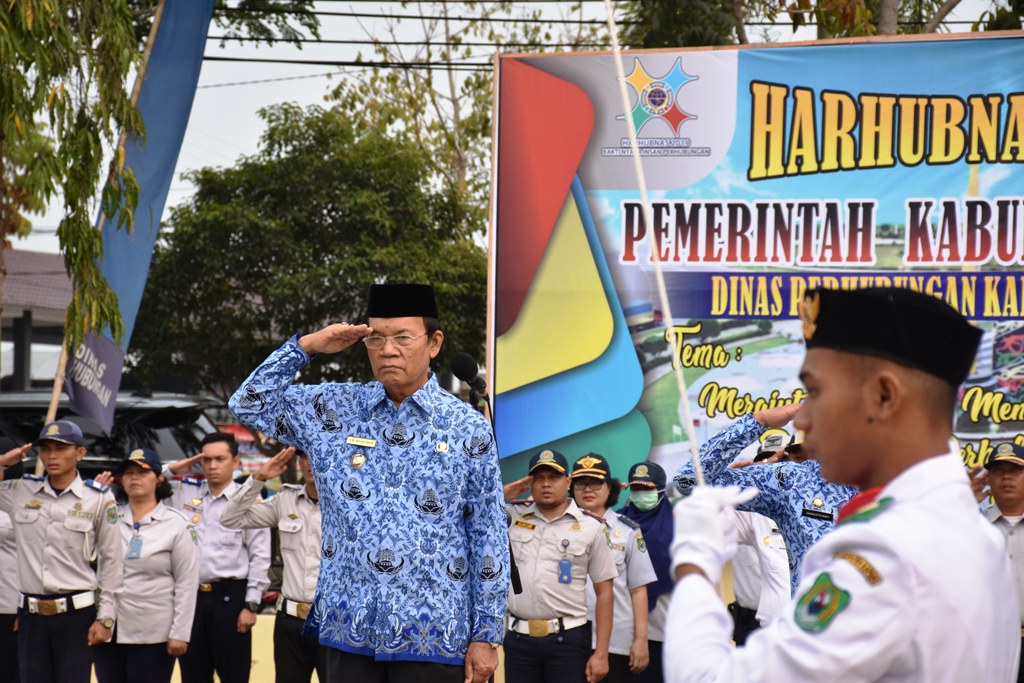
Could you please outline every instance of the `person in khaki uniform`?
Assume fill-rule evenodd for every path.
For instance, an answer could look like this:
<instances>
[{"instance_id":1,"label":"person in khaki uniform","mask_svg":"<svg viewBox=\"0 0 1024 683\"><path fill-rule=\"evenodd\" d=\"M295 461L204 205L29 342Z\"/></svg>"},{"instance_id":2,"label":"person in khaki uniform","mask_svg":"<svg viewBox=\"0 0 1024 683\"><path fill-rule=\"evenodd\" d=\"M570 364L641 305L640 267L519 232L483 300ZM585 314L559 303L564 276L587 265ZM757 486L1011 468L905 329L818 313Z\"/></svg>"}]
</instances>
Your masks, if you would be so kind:
<instances>
[{"instance_id":1,"label":"person in khaki uniform","mask_svg":"<svg viewBox=\"0 0 1024 683\"><path fill-rule=\"evenodd\" d=\"M126 455L118 469L122 481L112 486L118 505L119 528L125 555L124 593L119 604L117 625L112 641L98 645L95 655L96 676L100 683L170 683L176 658L187 651L193 621L198 585L198 561L197 538L191 525L182 513L159 503L172 495L171 486L163 479L160 457L151 449L135 449ZM110 476L106 473L97 479Z\"/></svg>"},{"instance_id":2,"label":"person in khaki uniform","mask_svg":"<svg viewBox=\"0 0 1024 683\"><path fill-rule=\"evenodd\" d=\"M530 489L535 502L514 503L508 506L510 521L509 535L522 580L523 592L509 596L509 630L504 641L506 682L513 683L595 683L607 675L609 668L608 656L613 616L613 596L612 581L618 573L603 525L592 515L581 510L569 496L570 479L568 462L562 454L548 449L534 455L529 462ZM589 622L586 589L589 574L596 595L595 624ZM591 655L592 628L597 630L596 644Z\"/></svg>"},{"instance_id":3,"label":"person in khaki uniform","mask_svg":"<svg viewBox=\"0 0 1024 683\"><path fill-rule=\"evenodd\" d=\"M118 599L122 591L124 562L114 498L108 487L90 480L82 481L76 465L85 455L84 438L79 426L65 419L45 425L36 444L47 476L26 475L23 479L0 482L0 509L12 517L18 555L18 581L21 594L18 612L18 643L21 680L36 683L89 683L93 657L89 647L107 641L112 633ZM98 559L98 576L89 564Z\"/></svg>"},{"instance_id":4,"label":"person in khaki uniform","mask_svg":"<svg viewBox=\"0 0 1024 683\"><path fill-rule=\"evenodd\" d=\"M276 683L309 683L314 668L320 681L326 682L326 650L316 637L302 635L302 629L314 599L321 555L321 511L314 479L307 456L302 452L290 447L273 456L237 490L222 514L221 523L228 528L249 528L278 527L284 569L282 589L274 629L274 652ZM280 476L296 452L298 466L303 478L304 486L286 485L278 494L266 499L259 498L266 482Z\"/></svg>"}]
</instances>

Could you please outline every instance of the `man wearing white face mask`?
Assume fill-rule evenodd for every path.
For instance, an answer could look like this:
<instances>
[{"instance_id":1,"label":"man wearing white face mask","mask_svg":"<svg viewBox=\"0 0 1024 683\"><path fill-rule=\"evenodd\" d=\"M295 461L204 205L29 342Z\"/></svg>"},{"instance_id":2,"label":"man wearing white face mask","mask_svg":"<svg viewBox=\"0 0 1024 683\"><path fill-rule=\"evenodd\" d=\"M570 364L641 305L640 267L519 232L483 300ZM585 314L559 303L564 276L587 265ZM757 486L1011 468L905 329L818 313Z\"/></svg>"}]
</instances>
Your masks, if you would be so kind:
<instances>
[{"instance_id":1,"label":"man wearing white face mask","mask_svg":"<svg viewBox=\"0 0 1024 683\"><path fill-rule=\"evenodd\" d=\"M658 580L647 585L649 614L648 627L648 638L650 662L647 669L633 677L635 683L659 683L663 682L662 663L662 642L664 638L664 625L673 586L670 570L670 546L673 535L673 519L672 506L665 493L667 478L665 471L655 462L645 461L634 465L630 468L627 480L629 488L629 503L617 513L637 523L641 529L633 540L649 555Z\"/></svg>"}]
</instances>

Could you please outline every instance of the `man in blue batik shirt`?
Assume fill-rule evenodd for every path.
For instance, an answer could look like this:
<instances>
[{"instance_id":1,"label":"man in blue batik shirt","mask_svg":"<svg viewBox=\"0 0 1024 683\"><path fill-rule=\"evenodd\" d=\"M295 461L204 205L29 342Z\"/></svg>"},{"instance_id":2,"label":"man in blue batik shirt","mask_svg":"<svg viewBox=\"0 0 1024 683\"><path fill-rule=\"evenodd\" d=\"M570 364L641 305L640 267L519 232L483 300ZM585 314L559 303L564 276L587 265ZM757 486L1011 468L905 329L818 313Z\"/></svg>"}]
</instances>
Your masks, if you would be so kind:
<instances>
[{"instance_id":1,"label":"man in blue batik shirt","mask_svg":"<svg viewBox=\"0 0 1024 683\"><path fill-rule=\"evenodd\" d=\"M791 421L801 405L793 404L747 414L706 442L698 451L707 485L719 487L734 485L759 490L759 495L736 509L761 514L775 521L785 542L790 566L791 590L794 594L800 582L802 560L807 551L816 541L834 528L839 508L858 492L855 487L827 482L821 475L819 464L813 460L798 462L777 462L736 469L728 468L739 453L771 428L781 428ZM675 487L684 495L689 495L695 485L694 463L690 460L679 469L674 478Z\"/></svg>"},{"instance_id":2,"label":"man in blue batik shirt","mask_svg":"<svg viewBox=\"0 0 1024 683\"><path fill-rule=\"evenodd\" d=\"M369 296L367 325L334 324L310 335L290 339L253 372L228 403L239 421L306 452L312 466L322 509L322 559L315 600L304 630L328 647L328 681L358 681L483 683L496 668L509 588L508 538L497 455L490 426L483 417L440 387L428 366L443 344L432 287L424 285L372 285ZM362 339L377 382L292 386L296 374L316 353L336 353Z\"/></svg>"}]
</instances>

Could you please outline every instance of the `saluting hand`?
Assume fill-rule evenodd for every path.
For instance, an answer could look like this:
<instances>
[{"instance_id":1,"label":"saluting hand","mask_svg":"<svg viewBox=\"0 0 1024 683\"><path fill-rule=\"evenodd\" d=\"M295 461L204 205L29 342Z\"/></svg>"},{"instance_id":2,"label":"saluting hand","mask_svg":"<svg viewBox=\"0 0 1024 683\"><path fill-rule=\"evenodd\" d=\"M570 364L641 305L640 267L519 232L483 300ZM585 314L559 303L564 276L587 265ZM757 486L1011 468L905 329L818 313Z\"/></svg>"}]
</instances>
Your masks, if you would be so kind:
<instances>
[{"instance_id":1,"label":"saluting hand","mask_svg":"<svg viewBox=\"0 0 1024 683\"><path fill-rule=\"evenodd\" d=\"M187 642L168 638L167 644L167 652L169 656L176 657L182 656L187 653L188 644Z\"/></svg>"},{"instance_id":2,"label":"saluting hand","mask_svg":"<svg viewBox=\"0 0 1024 683\"><path fill-rule=\"evenodd\" d=\"M506 501L511 501L517 498L523 493L530 489L532 479L531 475L507 484L503 486L503 494Z\"/></svg>"},{"instance_id":3,"label":"saluting hand","mask_svg":"<svg viewBox=\"0 0 1024 683\"><path fill-rule=\"evenodd\" d=\"M255 480L265 482L273 479L279 476L285 472L287 468L287 464L292 458L297 450L293 447L287 447L266 461L257 472L252 475Z\"/></svg>"},{"instance_id":4,"label":"saluting hand","mask_svg":"<svg viewBox=\"0 0 1024 683\"><path fill-rule=\"evenodd\" d=\"M113 483L114 479L113 474L109 471L105 471L94 477L94 481L99 484L106 485L108 486Z\"/></svg>"},{"instance_id":5,"label":"saluting hand","mask_svg":"<svg viewBox=\"0 0 1024 683\"><path fill-rule=\"evenodd\" d=\"M362 338L371 334L374 330L366 325L350 325L346 323L330 325L317 332L299 338L299 345L310 355L322 353L330 354L339 352L357 342Z\"/></svg>"},{"instance_id":6,"label":"saluting hand","mask_svg":"<svg viewBox=\"0 0 1024 683\"><path fill-rule=\"evenodd\" d=\"M973 492L978 503L980 503L989 495L986 490L989 484L989 478L988 471L981 465L977 465L969 469L968 474Z\"/></svg>"},{"instance_id":7,"label":"saluting hand","mask_svg":"<svg viewBox=\"0 0 1024 683\"><path fill-rule=\"evenodd\" d=\"M25 459L27 453L34 445L30 442L10 450L0 456L0 467L10 467L19 463Z\"/></svg>"},{"instance_id":8,"label":"saluting hand","mask_svg":"<svg viewBox=\"0 0 1024 683\"><path fill-rule=\"evenodd\" d=\"M768 428L780 428L786 425L793 419L800 408L802 404L796 403L786 405L759 411L753 414L753 418L758 422Z\"/></svg>"},{"instance_id":9,"label":"saluting hand","mask_svg":"<svg viewBox=\"0 0 1024 683\"><path fill-rule=\"evenodd\" d=\"M191 457L169 463L168 468L171 473L175 475L178 475L186 473L191 470L194 464L202 457L202 452Z\"/></svg>"},{"instance_id":10,"label":"saluting hand","mask_svg":"<svg viewBox=\"0 0 1024 683\"><path fill-rule=\"evenodd\" d=\"M257 622L257 615L246 608L243 608L239 614L237 625L238 632L243 634L248 633Z\"/></svg>"}]
</instances>

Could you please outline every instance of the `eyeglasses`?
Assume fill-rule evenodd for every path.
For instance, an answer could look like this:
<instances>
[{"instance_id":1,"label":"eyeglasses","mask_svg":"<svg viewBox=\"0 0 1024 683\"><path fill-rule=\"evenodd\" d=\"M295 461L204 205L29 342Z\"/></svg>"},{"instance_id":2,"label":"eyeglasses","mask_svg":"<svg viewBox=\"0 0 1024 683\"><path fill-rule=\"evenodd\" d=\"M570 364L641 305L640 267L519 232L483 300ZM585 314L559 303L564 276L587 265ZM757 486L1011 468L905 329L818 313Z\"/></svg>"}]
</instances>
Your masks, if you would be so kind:
<instances>
[{"instance_id":1,"label":"eyeglasses","mask_svg":"<svg viewBox=\"0 0 1024 683\"><path fill-rule=\"evenodd\" d=\"M583 480L577 480L573 482L573 486L576 490L581 491L591 490L596 492L603 486L605 482L592 480L587 481Z\"/></svg>"},{"instance_id":2,"label":"eyeglasses","mask_svg":"<svg viewBox=\"0 0 1024 683\"><path fill-rule=\"evenodd\" d=\"M410 347L418 339L428 335L422 334L417 336L403 335L398 335L386 337L384 336L367 336L362 339L367 348L377 350L384 348L387 340L391 340L396 347L403 348Z\"/></svg>"}]
</instances>

